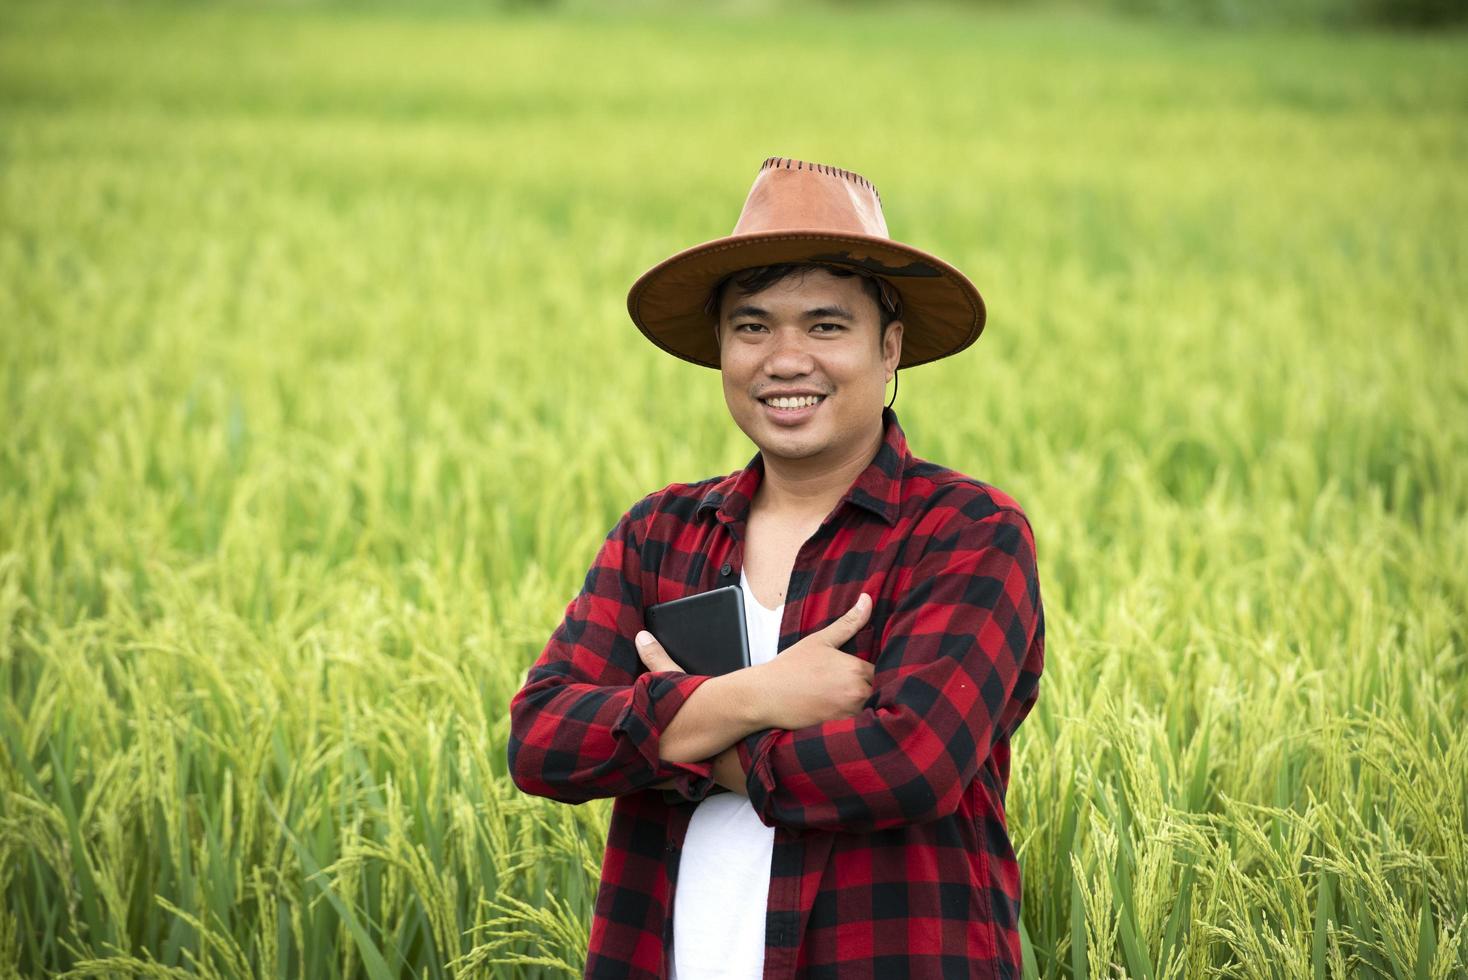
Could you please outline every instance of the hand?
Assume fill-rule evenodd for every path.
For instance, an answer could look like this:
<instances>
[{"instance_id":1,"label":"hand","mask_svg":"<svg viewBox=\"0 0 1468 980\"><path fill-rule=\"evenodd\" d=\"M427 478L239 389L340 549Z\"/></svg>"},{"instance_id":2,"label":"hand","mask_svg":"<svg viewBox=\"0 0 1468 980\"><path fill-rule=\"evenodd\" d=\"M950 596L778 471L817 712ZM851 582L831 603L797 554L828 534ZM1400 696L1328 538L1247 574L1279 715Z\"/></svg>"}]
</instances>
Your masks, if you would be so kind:
<instances>
[{"instance_id":1,"label":"hand","mask_svg":"<svg viewBox=\"0 0 1468 980\"><path fill-rule=\"evenodd\" d=\"M676 664L652 634L644 629L636 634L634 645L644 666L651 672L664 671L672 671L684 673L683 669Z\"/></svg>"},{"instance_id":2,"label":"hand","mask_svg":"<svg viewBox=\"0 0 1468 980\"><path fill-rule=\"evenodd\" d=\"M853 607L841 617L823 629L806 636L766 663L745 669L759 674L760 686L759 709L766 727L792 730L851 716L860 711L872 693L874 672L873 664L838 649L867 623L871 610L871 598L863 592Z\"/></svg>"}]
</instances>

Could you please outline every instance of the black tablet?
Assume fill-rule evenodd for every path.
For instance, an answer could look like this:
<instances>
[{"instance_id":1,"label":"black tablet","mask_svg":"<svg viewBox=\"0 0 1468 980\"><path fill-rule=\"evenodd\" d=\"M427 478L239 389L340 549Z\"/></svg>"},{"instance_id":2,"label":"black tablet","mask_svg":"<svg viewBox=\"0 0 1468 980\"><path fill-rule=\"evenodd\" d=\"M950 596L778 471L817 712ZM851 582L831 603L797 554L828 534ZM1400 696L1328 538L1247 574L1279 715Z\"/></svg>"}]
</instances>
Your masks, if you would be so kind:
<instances>
[{"instance_id":1,"label":"black tablet","mask_svg":"<svg viewBox=\"0 0 1468 980\"><path fill-rule=\"evenodd\" d=\"M742 590L738 585L730 585L709 591L653 605L646 609L647 628L679 667L692 674L719 675L749 666L750 658Z\"/></svg>"}]
</instances>

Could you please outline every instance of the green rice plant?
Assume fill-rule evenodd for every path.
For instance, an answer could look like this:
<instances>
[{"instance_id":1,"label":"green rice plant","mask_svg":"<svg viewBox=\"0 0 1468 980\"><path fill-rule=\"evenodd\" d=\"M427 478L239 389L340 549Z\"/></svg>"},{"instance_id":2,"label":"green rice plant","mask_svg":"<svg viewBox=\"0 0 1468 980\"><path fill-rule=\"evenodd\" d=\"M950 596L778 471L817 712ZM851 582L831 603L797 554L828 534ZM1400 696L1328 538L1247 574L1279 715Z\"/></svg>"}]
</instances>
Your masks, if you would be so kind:
<instances>
[{"instance_id":1,"label":"green rice plant","mask_svg":"<svg viewBox=\"0 0 1468 980\"><path fill-rule=\"evenodd\" d=\"M1036 529L1049 655L1036 708L1016 735L1006 815L1023 871L1026 977L1449 977L1468 973L1468 671L1468 322L1463 37L1272 31L1234 34L1057 12L940 8L663 12L568 5L545 11L16 3L0 6L0 941L0 976L554 978L582 972L609 802L564 806L520 794L506 775L507 707L618 515L649 490L740 468L754 449L730 421L716 376L658 353L625 320L626 286L673 249L728 231L757 162L775 152L849 167L880 186L893 234L953 259L983 290L991 319L972 351L904 375L896 408L915 452L996 484L1020 500Z\"/></svg>"}]
</instances>

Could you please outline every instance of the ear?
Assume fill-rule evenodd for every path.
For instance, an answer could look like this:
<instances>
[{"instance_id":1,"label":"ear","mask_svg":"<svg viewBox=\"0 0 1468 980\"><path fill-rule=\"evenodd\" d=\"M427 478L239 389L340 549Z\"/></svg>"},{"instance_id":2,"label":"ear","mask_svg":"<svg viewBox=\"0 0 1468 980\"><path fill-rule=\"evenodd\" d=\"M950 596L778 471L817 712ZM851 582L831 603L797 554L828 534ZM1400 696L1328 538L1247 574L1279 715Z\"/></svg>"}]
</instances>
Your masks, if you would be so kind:
<instances>
[{"instance_id":1,"label":"ear","mask_svg":"<svg viewBox=\"0 0 1468 980\"><path fill-rule=\"evenodd\" d=\"M903 329L904 325L901 320L894 320L888 326L883 338L883 360L886 379L890 381L901 358Z\"/></svg>"}]
</instances>

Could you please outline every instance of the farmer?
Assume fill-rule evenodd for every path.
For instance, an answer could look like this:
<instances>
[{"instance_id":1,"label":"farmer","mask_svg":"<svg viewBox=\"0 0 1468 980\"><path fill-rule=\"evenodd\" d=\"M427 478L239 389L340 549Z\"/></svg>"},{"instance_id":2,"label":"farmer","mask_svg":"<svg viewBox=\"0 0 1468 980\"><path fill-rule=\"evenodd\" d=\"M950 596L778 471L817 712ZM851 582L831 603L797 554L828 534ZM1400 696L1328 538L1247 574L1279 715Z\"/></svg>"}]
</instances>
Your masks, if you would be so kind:
<instances>
[{"instance_id":1,"label":"farmer","mask_svg":"<svg viewBox=\"0 0 1468 980\"><path fill-rule=\"evenodd\" d=\"M609 532L577 596L511 703L510 772L520 790L568 803L615 796L590 938L587 977L759 978L1020 977L1020 877L1004 814L1012 735L1036 701L1043 660L1043 619L1031 526L1016 501L989 484L913 455L883 391L898 370L961 352L979 336L986 313L977 289L953 266L889 237L876 188L850 171L781 157L763 163L732 234L679 252L641 275L628 294L630 318L655 345L679 358L719 370L732 419L759 449L746 467L727 476L670 485L635 503ZM716 676L685 674L643 627L647 606L737 583L743 591L752 666Z\"/></svg>"}]
</instances>

